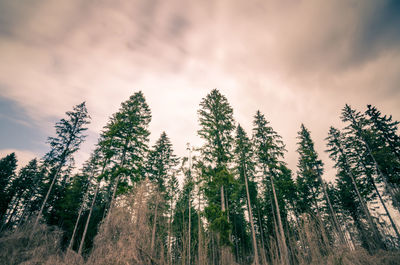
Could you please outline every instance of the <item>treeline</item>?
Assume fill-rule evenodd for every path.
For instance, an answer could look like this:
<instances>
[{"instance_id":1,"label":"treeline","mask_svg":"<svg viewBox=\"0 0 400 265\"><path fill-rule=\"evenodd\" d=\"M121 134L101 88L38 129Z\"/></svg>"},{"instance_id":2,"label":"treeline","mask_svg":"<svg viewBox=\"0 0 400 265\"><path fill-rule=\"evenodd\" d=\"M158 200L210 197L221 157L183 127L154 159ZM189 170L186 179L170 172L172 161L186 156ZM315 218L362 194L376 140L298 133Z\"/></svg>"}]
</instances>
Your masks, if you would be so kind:
<instances>
[{"instance_id":1,"label":"treeline","mask_svg":"<svg viewBox=\"0 0 400 265\"><path fill-rule=\"evenodd\" d=\"M323 180L324 166L317 153L309 130L302 124L297 138L299 159L296 173L292 172L284 162L285 146L281 138L260 111L253 116L253 131L249 134L234 120L233 111L226 97L217 90L213 90L201 101L198 113L200 128L198 134L204 141L204 145L196 148L188 145L188 157L178 158L174 153L172 144L164 131L153 146L149 147L151 112L142 92L137 92L121 105L119 111L112 115L104 128L90 157L78 172L73 174L74 157L84 140L90 118L84 102L77 106L55 125L56 135L47 139L51 149L40 160L35 158L17 172L17 158L13 152L0 160L0 222L2 234L0 239L1 257L8 262L14 264L5 245L18 238L18 246L26 252L44 224L62 231L58 239L59 255L73 254L81 258L79 263L102 264L294 264L323 263L328 260L340 265L344 257L339 253L365 253L369 258L378 253L395 253L400 247L400 237L394 216L400 212L400 138L397 131L398 123L369 104L365 112L360 112L347 105L342 109L341 119L345 124L342 130L331 127L326 138L327 151L335 163L336 173L334 184ZM14 251L13 258L23 262L33 258ZM179 186L178 177L184 180Z\"/></svg>"}]
</instances>

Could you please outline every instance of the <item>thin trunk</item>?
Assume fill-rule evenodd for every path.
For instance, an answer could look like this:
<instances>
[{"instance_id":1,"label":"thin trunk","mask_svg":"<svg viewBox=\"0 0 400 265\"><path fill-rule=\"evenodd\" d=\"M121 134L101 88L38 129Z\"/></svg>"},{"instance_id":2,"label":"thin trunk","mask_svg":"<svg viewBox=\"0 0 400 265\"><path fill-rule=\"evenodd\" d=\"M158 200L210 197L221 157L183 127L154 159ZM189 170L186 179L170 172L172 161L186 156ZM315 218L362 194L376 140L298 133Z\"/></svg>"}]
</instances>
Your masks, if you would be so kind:
<instances>
[{"instance_id":1,"label":"thin trunk","mask_svg":"<svg viewBox=\"0 0 400 265\"><path fill-rule=\"evenodd\" d=\"M224 212L225 212L225 200L224 191L224 187L225 186L221 185L221 190L220 188L221 196L221 211Z\"/></svg>"},{"instance_id":2,"label":"thin trunk","mask_svg":"<svg viewBox=\"0 0 400 265\"><path fill-rule=\"evenodd\" d=\"M364 143L367 149L368 153L372 159L374 163L376 170L378 174L384 182L385 185L388 191L393 199L397 197L396 196L395 192L393 192L392 187L387 181L387 179L381 171L379 165L376 160L367 141L364 137L362 133L362 130L359 125L358 127L357 125L356 129L359 136ZM351 115L351 116L353 123L358 125L358 123L355 119L353 115ZM400 213L400 209L396 209L399 211Z\"/></svg>"},{"instance_id":3,"label":"thin trunk","mask_svg":"<svg viewBox=\"0 0 400 265\"><path fill-rule=\"evenodd\" d=\"M189 208L188 231L188 264L190 265L191 261L191 206L190 193L189 195Z\"/></svg>"},{"instance_id":4,"label":"thin trunk","mask_svg":"<svg viewBox=\"0 0 400 265\"><path fill-rule=\"evenodd\" d=\"M100 185L100 181L99 181L96 187L95 193L92 202L90 209L89 214L87 218L83 234L81 240L78 252L79 256L82 252L82 251L85 239L88 227L91 217L94 206L98 192Z\"/></svg>"},{"instance_id":5,"label":"thin trunk","mask_svg":"<svg viewBox=\"0 0 400 265\"><path fill-rule=\"evenodd\" d=\"M198 187L198 223L198 264L201 265L203 264L202 245L201 230L201 215L200 217L201 203L200 192L200 188Z\"/></svg>"},{"instance_id":6,"label":"thin trunk","mask_svg":"<svg viewBox=\"0 0 400 265\"><path fill-rule=\"evenodd\" d=\"M253 219L252 210L249 192L247 177L245 169L244 170L244 175L246 191L247 199L247 205L249 214L250 226L251 224L252 239L254 255L254 264L257 265L259 264L258 250L257 245Z\"/></svg>"},{"instance_id":7,"label":"thin trunk","mask_svg":"<svg viewBox=\"0 0 400 265\"><path fill-rule=\"evenodd\" d=\"M43 202L34 224L31 235L32 236L41 217L46 203L52 190L56 180L57 176L60 172L66 161L67 155L67 150L69 150L69 147L72 141L72 138L70 138L67 143L65 148L62 154L61 155L61 159L57 169L54 175L50 186ZM75 132L78 120L75 120L74 124L72 128L72 132Z\"/></svg>"},{"instance_id":8,"label":"thin trunk","mask_svg":"<svg viewBox=\"0 0 400 265\"><path fill-rule=\"evenodd\" d=\"M83 198L81 206L78 213L77 219L75 223L73 233L69 244L68 249L72 249L74 242L74 240L77 229L83 210L84 206L84 202L88 199L89 193L89 188L90 182L93 177L93 173L91 177L89 180L88 187ZM85 231L89 222L91 215L93 204L92 202L92 207L91 207L89 215L87 221L87 225L85 225ZM105 165L105 163L104 163L101 174L102 175L104 171ZM96 198L97 192L94 197L94 200L96 200ZM96 192L98 188L99 187L96 187ZM100 183L99 181L98 186Z\"/></svg>"},{"instance_id":9,"label":"thin trunk","mask_svg":"<svg viewBox=\"0 0 400 265\"><path fill-rule=\"evenodd\" d=\"M347 158L342 149L341 148L341 152L345 159L346 165L346 170L351 179L353 186L356 192L358 198L365 214L367 218L367 220L370 226L373 231L374 236L377 244L382 245L382 242L381 242L379 233L373 221L369 211L364 201L364 200L360 194L358 187L350 168L348 163Z\"/></svg>"},{"instance_id":10,"label":"thin trunk","mask_svg":"<svg viewBox=\"0 0 400 265\"><path fill-rule=\"evenodd\" d=\"M31 236L34 232L42 215L43 211L48 199L51 192L55 183L57 176L62 167L64 162L62 163L60 163L54 175L50 186L48 190L44 200L42 204L39 212L35 220L34 226L33 227Z\"/></svg>"},{"instance_id":11,"label":"thin trunk","mask_svg":"<svg viewBox=\"0 0 400 265\"><path fill-rule=\"evenodd\" d=\"M396 225L393 220L390 213L387 208L385 203L376 185L375 181L374 181L371 176L373 186L376 192L383 207L388 217L397 237L398 241L397 243L399 243L400 237L400 235Z\"/></svg>"},{"instance_id":12,"label":"thin trunk","mask_svg":"<svg viewBox=\"0 0 400 265\"><path fill-rule=\"evenodd\" d=\"M283 257L282 264L289 265L288 249L287 248L286 241L285 237L282 223L281 218L279 206L275 189L274 183L274 179L272 175L271 176L271 183L274 199L276 208L276 212L277 216L281 241L282 249L282 253L281 253Z\"/></svg>"},{"instance_id":13,"label":"thin trunk","mask_svg":"<svg viewBox=\"0 0 400 265\"><path fill-rule=\"evenodd\" d=\"M151 245L151 250L154 251L155 238L156 230L157 216L158 204L158 200L156 203L154 216L152 232Z\"/></svg>"},{"instance_id":14,"label":"thin trunk","mask_svg":"<svg viewBox=\"0 0 400 265\"><path fill-rule=\"evenodd\" d=\"M343 244L347 244L341 228L337 219L336 213L333 208L327 191L325 182L322 179L322 177L317 167L317 173L319 181L321 184L323 188L323 192L328 205L332 221L333 221L335 229L341 243Z\"/></svg>"}]
</instances>

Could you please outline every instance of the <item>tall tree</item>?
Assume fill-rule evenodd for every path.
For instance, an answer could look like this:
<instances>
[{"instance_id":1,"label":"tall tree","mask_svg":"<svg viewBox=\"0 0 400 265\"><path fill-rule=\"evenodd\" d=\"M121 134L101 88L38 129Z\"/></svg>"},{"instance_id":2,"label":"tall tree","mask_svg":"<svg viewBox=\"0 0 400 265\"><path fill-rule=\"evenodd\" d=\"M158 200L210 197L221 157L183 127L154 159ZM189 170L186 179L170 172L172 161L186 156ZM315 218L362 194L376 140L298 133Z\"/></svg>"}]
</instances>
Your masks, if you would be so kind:
<instances>
[{"instance_id":1,"label":"tall tree","mask_svg":"<svg viewBox=\"0 0 400 265\"><path fill-rule=\"evenodd\" d=\"M155 241L155 235L157 227L156 220L160 218L160 217L168 219L167 236L167 254L169 261L171 256L171 246L170 242L171 238L171 233L172 211L176 196L176 191L178 188L178 182L176 176L176 167L179 161L177 157L173 154L172 144L164 131L156 142L149 154L147 161L147 174L150 181L154 183L157 187L158 192L160 192L162 197L162 201L167 203L165 205L159 204L155 204L153 223L153 231L151 243L153 245ZM165 228L161 228L162 229L165 233Z\"/></svg>"},{"instance_id":2,"label":"tall tree","mask_svg":"<svg viewBox=\"0 0 400 265\"><path fill-rule=\"evenodd\" d=\"M83 133L87 130L87 126L90 122L90 117L87 111L85 102L73 107L73 111L66 112L67 117L65 120L64 118L55 124L56 132L56 137L49 137L48 139L51 149L44 157L44 162L50 169L49 178L51 182L45 197L43 201L34 225L34 229L41 217L50 195L56 182L63 188L66 183L66 174L61 174L64 167L68 169L73 165L74 161L73 155L79 150L81 144L87 136Z\"/></svg>"},{"instance_id":3,"label":"tall tree","mask_svg":"<svg viewBox=\"0 0 400 265\"><path fill-rule=\"evenodd\" d=\"M297 151L299 154L297 178L297 182L299 193L299 209L312 215L315 211L317 214L317 219L320 223L322 217L320 212L321 207L319 204L322 198L325 200L334 229L341 243L345 245L345 239L328 195L325 184L322 179L323 171L323 164L315 150L313 141L312 141L310 133L304 125L302 124L297 138L299 139ZM320 228L322 232L326 234L325 227L322 223Z\"/></svg>"},{"instance_id":4,"label":"tall tree","mask_svg":"<svg viewBox=\"0 0 400 265\"><path fill-rule=\"evenodd\" d=\"M366 113L370 127L370 134L365 135L373 137L368 137L369 141L369 146L371 150L371 156L373 156L379 166L379 168L384 176L380 181L384 182L386 190L392 198L393 204L399 211L400 207L400 192L399 188L400 184L400 137L398 134L398 126L400 122L392 120L392 116L382 116L381 112L374 107L368 104Z\"/></svg>"},{"instance_id":5,"label":"tall tree","mask_svg":"<svg viewBox=\"0 0 400 265\"><path fill-rule=\"evenodd\" d=\"M208 218L212 229L219 234L221 245L229 244L229 236L231 232L231 226L228 221L228 214L226 213L227 205L224 188L233 181L233 177L229 171L228 167L228 163L232 161L232 155L233 139L232 132L234 129L233 108L229 105L227 98L220 93L217 89L213 89L206 97L202 99L198 113L201 128L198 132L199 136L206 141L202 149L202 153L205 161L204 175L206 179L205 182L207 192L205 194L209 203L205 210L207 218ZM215 195L219 193L219 196Z\"/></svg>"},{"instance_id":6,"label":"tall tree","mask_svg":"<svg viewBox=\"0 0 400 265\"><path fill-rule=\"evenodd\" d=\"M150 133L148 129L151 118L151 112L149 107L142 92L140 91L130 96L129 99L122 103L119 111L113 114L100 136L97 148L99 149L100 162L98 164L101 168L100 174L97 178L97 184L91 204L88 219L87 217L83 235L78 252L82 252L86 236L86 232L91 218L91 214L100 188L100 181L104 181L109 200L108 212L104 212L110 216L116 196L129 190L132 185L145 178L145 161L148 151L148 145ZM105 222L109 221L107 216Z\"/></svg>"},{"instance_id":7,"label":"tall tree","mask_svg":"<svg viewBox=\"0 0 400 265\"><path fill-rule=\"evenodd\" d=\"M369 184L375 192L387 215L394 231L398 239L400 238L399 232L388 209L379 189L378 188L376 183L375 172L377 173L378 179L384 182L386 187L393 199L395 197L392 186L389 182L388 175L391 175L392 170L382 167L389 161L395 163L392 159L390 150L385 150L385 143L379 141L377 142L378 138L372 130L368 128L369 122L363 114L353 109L348 105L346 104L342 112L342 120L349 123L345 128L345 134L352 149L350 156L355 156L355 161ZM385 151L383 155L384 159L381 158L382 152L377 150L382 149ZM382 169L384 169L385 174L384 174Z\"/></svg>"},{"instance_id":8,"label":"tall tree","mask_svg":"<svg viewBox=\"0 0 400 265\"><path fill-rule=\"evenodd\" d=\"M246 196L248 217L249 219L251 231L253 249L254 257L254 264L259 264L258 246L256 236L253 214L253 208L252 201L255 202L257 198L257 186L254 180L254 173L255 168L254 159L254 154L251 142L243 128L238 124L236 132L235 144L236 164L238 173L240 177L240 182L243 183L244 182Z\"/></svg>"},{"instance_id":9,"label":"tall tree","mask_svg":"<svg viewBox=\"0 0 400 265\"><path fill-rule=\"evenodd\" d=\"M274 217L275 228L280 254L280 262L283 264L289 264L289 256L281 215L282 210L279 205L277 192L274 184L275 178L279 176L279 171L284 163L280 160L284 157L285 147L280 136L276 133L266 120L263 114L258 110L254 118L253 139L255 147L257 159L263 177L262 181L265 194L265 201L271 201L272 213ZM270 200L271 195L273 199Z\"/></svg>"},{"instance_id":10,"label":"tall tree","mask_svg":"<svg viewBox=\"0 0 400 265\"><path fill-rule=\"evenodd\" d=\"M359 168L355 167L352 167L352 162L349 157L348 142L345 142L343 137L339 130L331 127L327 138L330 157L336 162L335 166L338 170L338 184L337 184L342 192L342 201L352 215L354 221L360 232L362 240L365 244L372 251L377 248L383 248L385 247L383 243L379 232L367 206L366 201L371 193L371 187L364 180L360 174ZM366 235L367 234L360 219L364 216L368 224L368 226L373 235L372 242L369 241ZM359 210L361 207L361 213Z\"/></svg>"}]
</instances>

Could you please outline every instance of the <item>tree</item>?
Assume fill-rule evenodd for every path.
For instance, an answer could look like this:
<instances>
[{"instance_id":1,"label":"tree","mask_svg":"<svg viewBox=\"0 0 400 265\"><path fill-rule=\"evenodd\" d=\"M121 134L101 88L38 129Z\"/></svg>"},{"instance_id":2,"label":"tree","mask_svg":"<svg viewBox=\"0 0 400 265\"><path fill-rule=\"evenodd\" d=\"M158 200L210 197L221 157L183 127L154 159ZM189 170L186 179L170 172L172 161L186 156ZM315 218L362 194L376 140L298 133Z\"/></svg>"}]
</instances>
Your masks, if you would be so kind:
<instances>
[{"instance_id":1,"label":"tree","mask_svg":"<svg viewBox=\"0 0 400 265\"><path fill-rule=\"evenodd\" d=\"M154 211L154 218L152 240L152 246L155 241L156 226L157 227L156 221L158 216L167 215L168 220L167 235L168 239L167 241L168 257L171 257L171 246L170 242L171 236L171 232L172 212L178 186L178 182L176 176L176 167L179 161L177 157L173 153L172 144L164 131L156 142L149 154L147 161L147 170L146 170L149 180L155 184L162 197L162 201L166 202L166 205L162 205L156 204Z\"/></svg>"},{"instance_id":2,"label":"tree","mask_svg":"<svg viewBox=\"0 0 400 265\"><path fill-rule=\"evenodd\" d=\"M323 164L314 148L314 144L311 138L310 133L302 123L297 139L299 139L297 151L299 154L297 178L297 183L299 194L298 209L302 212L306 212L312 216L316 211L318 223L322 221L322 217L320 211L321 206L320 205L322 197L325 199L333 226L339 239L342 244L345 244L345 239L337 219L336 214L331 204L324 181L322 180L323 170ZM320 227L322 234L326 233L324 224L320 223L321 227Z\"/></svg>"},{"instance_id":3,"label":"tree","mask_svg":"<svg viewBox=\"0 0 400 265\"><path fill-rule=\"evenodd\" d=\"M371 193L371 187L361 178L359 169L357 168L351 167L351 160L349 160L348 151L347 149L348 145L344 140L339 130L331 127L327 138L330 157L336 162L335 166L338 170L338 182L337 184L341 193L343 205L350 212L355 223L361 234L362 241L366 247L368 247L371 252L376 248L383 248L385 247L381 239L381 236L371 215L365 200ZM366 219L373 236L372 242L369 241L360 219L361 213L364 215ZM359 210L361 207L361 212Z\"/></svg>"},{"instance_id":4,"label":"tree","mask_svg":"<svg viewBox=\"0 0 400 265\"><path fill-rule=\"evenodd\" d=\"M233 141L232 132L234 128L233 111L226 98L218 90L213 89L206 97L202 99L198 113L201 128L198 132L199 136L206 141L202 149L203 158L205 162L205 166L203 174L206 179L205 182L207 192L205 194L209 203L205 210L207 218L208 218L214 231L219 233L221 245L225 245L229 243L229 235L231 230L226 211L227 205L224 188L232 182L233 178L228 169L228 163L232 161L232 153ZM218 189L220 196L216 196Z\"/></svg>"},{"instance_id":5,"label":"tree","mask_svg":"<svg viewBox=\"0 0 400 265\"><path fill-rule=\"evenodd\" d=\"M82 252L86 236L86 232L90 222L93 209L100 187L101 180L104 184L108 198L108 210L105 222L107 222L112 210L114 201L117 195L125 193L134 185L145 178L145 161L148 151L148 143L150 133L148 129L151 118L151 112L149 107L142 92L140 91L130 96L128 100L122 103L119 111L112 115L100 136L97 146L99 157L97 164L101 167L100 175L97 176L97 183L86 222L78 253Z\"/></svg>"},{"instance_id":6,"label":"tree","mask_svg":"<svg viewBox=\"0 0 400 265\"><path fill-rule=\"evenodd\" d=\"M81 144L87 136L83 133L87 130L87 126L90 122L90 117L88 113L84 102L73 107L73 111L66 111L67 119L62 119L55 125L57 137L49 137L48 139L51 149L44 157L44 163L50 168L49 179L51 179L51 183L49 187L46 195L43 201L34 225L35 228L42 215L43 211L55 184L57 183L62 189L65 185L67 180L66 178L67 174L64 175L60 181L60 174L65 166L67 167L68 171L74 162L73 156L79 149Z\"/></svg>"},{"instance_id":7,"label":"tree","mask_svg":"<svg viewBox=\"0 0 400 265\"><path fill-rule=\"evenodd\" d=\"M257 189L256 184L254 180L254 174L255 166L253 158L254 155L252 146L250 140L247 135L243 128L239 124L236 131L235 146L236 164L238 173L240 177L240 182L244 183L246 194L248 216L250 223L251 232L254 257L254 264L259 264L258 248L255 229L253 214L253 207L252 202L256 201ZM252 194L252 197L249 195Z\"/></svg>"},{"instance_id":8,"label":"tree","mask_svg":"<svg viewBox=\"0 0 400 265\"><path fill-rule=\"evenodd\" d=\"M289 264L288 248L287 247L281 216L281 209L279 205L277 193L275 188L274 179L279 176L279 172L284 164L281 160L284 156L285 148L280 136L276 133L266 120L263 114L258 110L255 116L253 124L254 125L253 132L253 142L255 146L257 161L261 169L263 188L265 193L264 200L267 201L271 201L272 213L274 217L274 223L279 227L275 227L276 235L278 239L278 244L280 252L281 262L283 264ZM274 200L269 200L271 195Z\"/></svg>"},{"instance_id":9,"label":"tree","mask_svg":"<svg viewBox=\"0 0 400 265\"><path fill-rule=\"evenodd\" d=\"M400 194L399 190L400 180L400 138L397 133L399 122L397 121L392 121L392 116L382 116L380 111L368 104L366 113L370 129L368 134L366 134L369 140L369 147L371 150L371 155L379 166L379 169L382 173L383 177L380 181L384 182L386 190L392 199L394 205L399 211L400 207Z\"/></svg>"},{"instance_id":10,"label":"tree","mask_svg":"<svg viewBox=\"0 0 400 265\"><path fill-rule=\"evenodd\" d=\"M345 134L352 149L350 156L354 156L358 167L366 178L367 182L375 192L386 213L398 239L400 239L399 233L391 215L387 208L383 198L376 184L376 180L374 177L376 171L380 180L384 182L386 188L392 196L392 198L395 198L392 187L388 182L388 175L393 172L390 170L386 170L384 175L381 169L386 161L395 162L390 156L390 150L385 150L385 143L380 142L376 143L378 138L372 130L367 127L369 124L368 120L360 112L353 110L350 106L346 104L342 112L342 120L345 122L349 122L349 125L345 127ZM385 151L383 155L385 159L377 160L381 152L375 151L383 148ZM383 161L383 163L379 163L376 161Z\"/></svg>"},{"instance_id":11,"label":"tree","mask_svg":"<svg viewBox=\"0 0 400 265\"><path fill-rule=\"evenodd\" d=\"M0 199L1 197L0 204L0 219L1 223L5 222L4 218L8 208L13 196L11 191L12 183L15 177L17 164L17 161L15 153L12 153L0 159Z\"/></svg>"}]
</instances>

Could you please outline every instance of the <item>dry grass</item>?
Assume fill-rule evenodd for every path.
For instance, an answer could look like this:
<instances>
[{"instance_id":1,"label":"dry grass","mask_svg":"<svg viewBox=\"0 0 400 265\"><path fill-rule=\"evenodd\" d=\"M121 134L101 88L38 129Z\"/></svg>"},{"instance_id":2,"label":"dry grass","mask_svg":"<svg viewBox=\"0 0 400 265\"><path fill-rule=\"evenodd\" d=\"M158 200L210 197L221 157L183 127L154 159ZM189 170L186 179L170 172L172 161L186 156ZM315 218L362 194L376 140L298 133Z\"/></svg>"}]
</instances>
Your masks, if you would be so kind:
<instances>
[{"instance_id":1,"label":"dry grass","mask_svg":"<svg viewBox=\"0 0 400 265\"><path fill-rule=\"evenodd\" d=\"M31 265L35 264L58 265L103 265L152 264L168 264L162 240L156 237L155 247L151 249L152 228L152 214L149 205L159 203L147 183L145 183L136 188L135 192L120 199L117 206L112 211L112 215L99 227L99 232L94 241L93 249L85 260L73 251L61 252L60 247L61 231L57 228L39 225L36 231L32 234L32 223L27 223L16 231L3 233L0 238L0 265L17 264ZM297 264L356 265L391 265L400 264L400 251L389 252L381 251L372 256L362 248L351 251L346 248L333 248L328 246L318 234L317 226L310 220L303 222L301 240L306 246L294 247L292 242L292 250ZM236 264L233 256L228 248L214 250L220 252L219 264ZM275 246L272 260L272 264L279 264L279 255ZM200 259L202 264L206 264L207 256ZM208 242L209 238L204 238L204 242ZM207 248L201 253L208 253ZM178 259L174 264L181 264Z\"/></svg>"}]
</instances>

